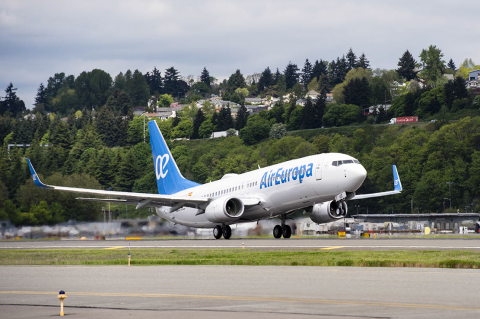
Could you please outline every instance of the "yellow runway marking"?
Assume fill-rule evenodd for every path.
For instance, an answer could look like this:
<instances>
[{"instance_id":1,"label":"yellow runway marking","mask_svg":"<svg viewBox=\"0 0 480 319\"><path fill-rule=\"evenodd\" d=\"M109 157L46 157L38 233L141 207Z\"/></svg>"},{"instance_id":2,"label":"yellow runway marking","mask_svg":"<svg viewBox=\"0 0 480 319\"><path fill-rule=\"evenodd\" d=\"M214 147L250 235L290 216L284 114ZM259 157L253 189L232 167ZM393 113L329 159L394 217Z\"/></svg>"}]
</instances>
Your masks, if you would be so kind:
<instances>
[{"instance_id":1,"label":"yellow runway marking","mask_svg":"<svg viewBox=\"0 0 480 319\"><path fill-rule=\"evenodd\" d=\"M117 247L112 247L104 248L104 249L108 250L119 249L123 249L127 247L123 246L119 246Z\"/></svg>"},{"instance_id":2,"label":"yellow runway marking","mask_svg":"<svg viewBox=\"0 0 480 319\"><path fill-rule=\"evenodd\" d=\"M351 300L334 300L308 299L263 297L229 296L197 295L167 294L152 294L130 293L103 293L81 292L67 292L69 296L83 296L106 297L127 297L150 298L176 298L185 299L242 301L265 302L299 303L314 304L345 305L351 305L384 307L407 308L446 310L473 311L480 311L480 307L472 307L449 305L427 304L388 302L375 302ZM59 293L53 292L31 291L0 291L0 294L23 295L56 295Z\"/></svg>"},{"instance_id":3,"label":"yellow runway marking","mask_svg":"<svg viewBox=\"0 0 480 319\"><path fill-rule=\"evenodd\" d=\"M319 250L327 250L338 249L345 248L343 247L325 247L327 248L322 248Z\"/></svg>"}]
</instances>

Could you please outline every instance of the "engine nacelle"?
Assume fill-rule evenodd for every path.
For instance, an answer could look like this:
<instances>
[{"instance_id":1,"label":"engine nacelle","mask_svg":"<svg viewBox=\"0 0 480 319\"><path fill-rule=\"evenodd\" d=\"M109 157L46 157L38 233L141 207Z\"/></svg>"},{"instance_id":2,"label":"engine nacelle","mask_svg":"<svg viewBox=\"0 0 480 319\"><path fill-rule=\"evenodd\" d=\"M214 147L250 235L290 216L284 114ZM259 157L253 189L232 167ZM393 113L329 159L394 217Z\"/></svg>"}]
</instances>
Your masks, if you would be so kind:
<instances>
[{"instance_id":1,"label":"engine nacelle","mask_svg":"<svg viewBox=\"0 0 480 319\"><path fill-rule=\"evenodd\" d=\"M311 220L316 223L326 223L334 221L343 218L347 215L348 209L347 204L343 201L338 202L336 201L327 202L316 204L312 207L310 215Z\"/></svg>"},{"instance_id":2,"label":"engine nacelle","mask_svg":"<svg viewBox=\"0 0 480 319\"><path fill-rule=\"evenodd\" d=\"M222 197L213 201L207 206L205 210L205 214L207 218L210 222L218 223L225 222L231 222L237 219L243 214L244 210L244 204L240 199L231 197Z\"/></svg>"}]
</instances>

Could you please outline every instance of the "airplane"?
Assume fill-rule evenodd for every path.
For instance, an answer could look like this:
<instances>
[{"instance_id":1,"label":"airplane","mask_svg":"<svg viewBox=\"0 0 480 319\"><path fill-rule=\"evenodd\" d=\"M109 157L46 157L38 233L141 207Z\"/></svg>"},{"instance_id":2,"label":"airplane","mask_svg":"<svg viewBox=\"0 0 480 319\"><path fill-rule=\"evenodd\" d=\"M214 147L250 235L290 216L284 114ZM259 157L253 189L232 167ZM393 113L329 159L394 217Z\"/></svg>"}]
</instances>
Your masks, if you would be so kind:
<instances>
[{"instance_id":1,"label":"airplane","mask_svg":"<svg viewBox=\"0 0 480 319\"><path fill-rule=\"evenodd\" d=\"M290 238L292 234L291 227L285 223L287 216L300 209L305 210L313 222L320 224L345 218L348 211L346 201L398 194L403 190L396 166L393 164L394 190L377 193L359 195L355 193L365 180L367 172L357 159L345 154L337 153L326 153L314 155L288 161L241 174L226 174L219 180L201 185L183 177L155 121L150 121L148 125L153 159L158 190L158 194L152 194L77 188L47 185L41 182L31 162L27 159L31 174L35 184L44 189L101 196L106 198L90 198L78 197L79 200L120 203L136 205L136 209L144 207L154 207L159 216L174 223L197 228L213 228L213 236L217 239L231 237L231 225L241 223L257 221L276 217L280 217L281 223L273 228L273 237L278 238Z\"/></svg>"}]
</instances>

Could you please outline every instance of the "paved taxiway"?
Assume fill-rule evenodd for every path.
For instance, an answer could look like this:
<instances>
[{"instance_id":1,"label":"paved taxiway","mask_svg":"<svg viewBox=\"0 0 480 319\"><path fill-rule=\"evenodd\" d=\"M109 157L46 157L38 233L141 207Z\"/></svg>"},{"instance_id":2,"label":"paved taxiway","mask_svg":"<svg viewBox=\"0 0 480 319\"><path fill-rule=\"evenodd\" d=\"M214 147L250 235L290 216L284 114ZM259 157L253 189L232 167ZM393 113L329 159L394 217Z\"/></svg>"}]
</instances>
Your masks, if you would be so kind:
<instances>
[{"instance_id":1,"label":"paved taxiway","mask_svg":"<svg viewBox=\"0 0 480 319\"><path fill-rule=\"evenodd\" d=\"M59 314L57 294L61 288L67 292L65 314L71 318L130 318L134 316L144 318L210 318L214 317L245 318L302 318L317 316L333 318L478 318L480 314L478 299L480 292L480 270L446 269L324 267L166 266L129 267L125 266L55 266L1 266L0 271L0 312L2 318L50 318Z\"/></svg>"},{"instance_id":2,"label":"paved taxiway","mask_svg":"<svg viewBox=\"0 0 480 319\"><path fill-rule=\"evenodd\" d=\"M480 250L480 236L472 236L472 238L460 239L427 239L423 238L415 239L390 239L383 238L357 239L353 238L337 239L325 239L321 238L315 239L244 239L216 240L212 239L170 240L151 240L147 239L141 240L107 240L103 241L85 240L34 241L0 241L0 249L67 249L90 248L115 248L128 247L129 243L132 248L155 248L159 249L163 248L190 249L237 249L242 248L242 242L245 248L256 249L317 249L328 248L358 250Z\"/></svg>"}]
</instances>

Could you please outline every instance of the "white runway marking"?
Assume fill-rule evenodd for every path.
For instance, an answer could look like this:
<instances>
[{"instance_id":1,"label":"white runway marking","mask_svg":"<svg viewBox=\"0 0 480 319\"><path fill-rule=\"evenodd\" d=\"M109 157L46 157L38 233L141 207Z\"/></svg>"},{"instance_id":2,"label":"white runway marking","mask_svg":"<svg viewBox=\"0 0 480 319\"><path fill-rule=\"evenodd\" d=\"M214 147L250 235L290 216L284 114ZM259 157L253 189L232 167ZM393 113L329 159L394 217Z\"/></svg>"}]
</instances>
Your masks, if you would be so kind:
<instances>
[{"instance_id":1,"label":"white runway marking","mask_svg":"<svg viewBox=\"0 0 480 319\"><path fill-rule=\"evenodd\" d=\"M443 246L421 245L345 245L341 248L352 249L431 249L459 249L480 250L480 246ZM3 249L70 249L74 248L81 249L81 248L88 249L121 249L125 247L119 247L115 245L30 245L28 246L0 246L0 250ZM173 248L192 249L241 249L243 246L229 245L132 245L131 248L152 248L169 249ZM337 246L319 245L245 245L245 248L258 249L274 248L279 249L341 249Z\"/></svg>"}]
</instances>

